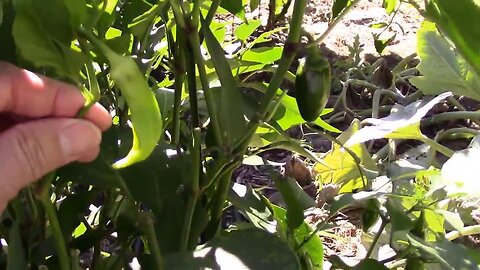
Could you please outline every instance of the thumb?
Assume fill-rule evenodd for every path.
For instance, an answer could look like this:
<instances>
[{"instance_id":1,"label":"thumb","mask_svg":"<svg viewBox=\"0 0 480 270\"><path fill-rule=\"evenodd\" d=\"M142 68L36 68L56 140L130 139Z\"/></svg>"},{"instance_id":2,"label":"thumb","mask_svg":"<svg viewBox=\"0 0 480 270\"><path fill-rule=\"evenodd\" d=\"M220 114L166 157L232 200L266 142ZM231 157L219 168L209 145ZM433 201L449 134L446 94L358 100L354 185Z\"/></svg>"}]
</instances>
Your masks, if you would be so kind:
<instances>
[{"instance_id":1,"label":"thumb","mask_svg":"<svg viewBox=\"0 0 480 270\"><path fill-rule=\"evenodd\" d=\"M45 119L28 122L16 125L0 134L0 207L2 210L6 203L17 194L19 190L51 171L61 166L76 160L81 161L91 161L98 155L101 138L101 131L92 123L84 120L76 119Z\"/></svg>"}]
</instances>

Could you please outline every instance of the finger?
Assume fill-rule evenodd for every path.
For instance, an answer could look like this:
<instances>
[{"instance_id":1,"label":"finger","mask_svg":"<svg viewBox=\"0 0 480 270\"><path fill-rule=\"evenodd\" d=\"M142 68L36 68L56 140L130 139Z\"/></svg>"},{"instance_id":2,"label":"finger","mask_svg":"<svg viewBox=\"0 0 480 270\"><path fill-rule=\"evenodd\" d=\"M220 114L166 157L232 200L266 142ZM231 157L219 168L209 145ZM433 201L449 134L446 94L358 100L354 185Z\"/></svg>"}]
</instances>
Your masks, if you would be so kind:
<instances>
[{"instance_id":1,"label":"finger","mask_svg":"<svg viewBox=\"0 0 480 270\"><path fill-rule=\"evenodd\" d=\"M0 177L0 198L6 202L15 196L19 190L51 171L59 167L76 160L83 161L91 161L98 155L101 138L101 132L98 127L88 121L77 119L64 119L46 119L28 122L17 125L0 134L0 172L2 172L2 177ZM3 206L0 201L0 208Z\"/></svg>"},{"instance_id":2,"label":"finger","mask_svg":"<svg viewBox=\"0 0 480 270\"><path fill-rule=\"evenodd\" d=\"M20 69L10 64L4 62L0 62L0 113L5 112L32 117L75 117L79 109L83 107L85 100L79 90L74 86L41 76L35 74L26 70ZM89 111L84 117L96 125L101 129L106 130L111 124L111 119L107 110L97 103Z\"/></svg>"}]
</instances>

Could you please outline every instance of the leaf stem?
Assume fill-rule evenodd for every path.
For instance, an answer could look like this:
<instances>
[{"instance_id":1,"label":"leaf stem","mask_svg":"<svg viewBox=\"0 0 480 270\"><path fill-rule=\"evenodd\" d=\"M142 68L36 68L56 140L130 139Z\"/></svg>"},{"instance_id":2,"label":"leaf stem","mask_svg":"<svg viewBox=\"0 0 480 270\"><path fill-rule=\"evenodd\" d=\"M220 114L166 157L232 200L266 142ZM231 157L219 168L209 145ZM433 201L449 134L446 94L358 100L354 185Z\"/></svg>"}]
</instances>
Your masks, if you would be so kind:
<instances>
[{"instance_id":1,"label":"leaf stem","mask_svg":"<svg viewBox=\"0 0 480 270\"><path fill-rule=\"evenodd\" d=\"M366 255L365 258L370 258L379 239L385 228L388 223L387 221L382 218L381 224L379 229L377 233L376 233L371 245L368 250Z\"/></svg>"},{"instance_id":2,"label":"leaf stem","mask_svg":"<svg viewBox=\"0 0 480 270\"><path fill-rule=\"evenodd\" d=\"M37 196L44 209L48 219L50 226L60 264L60 269L65 270L70 270L70 260L65 241L56 212L56 208L50 198L50 186L54 178L55 174L54 172L47 175L38 183Z\"/></svg>"},{"instance_id":3,"label":"leaf stem","mask_svg":"<svg viewBox=\"0 0 480 270\"><path fill-rule=\"evenodd\" d=\"M468 226L463 228L460 230L452 231L446 234L445 237L450 241L452 241L458 238L463 236L467 236L475 234L480 234L480 225L471 225L473 226Z\"/></svg>"},{"instance_id":4,"label":"leaf stem","mask_svg":"<svg viewBox=\"0 0 480 270\"><path fill-rule=\"evenodd\" d=\"M151 254L153 256L155 263L155 269L162 270L164 269L164 263L163 258L161 254L161 251L156 234L154 224L153 218L147 215L145 218L144 223L146 226L146 233Z\"/></svg>"}]
</instances>

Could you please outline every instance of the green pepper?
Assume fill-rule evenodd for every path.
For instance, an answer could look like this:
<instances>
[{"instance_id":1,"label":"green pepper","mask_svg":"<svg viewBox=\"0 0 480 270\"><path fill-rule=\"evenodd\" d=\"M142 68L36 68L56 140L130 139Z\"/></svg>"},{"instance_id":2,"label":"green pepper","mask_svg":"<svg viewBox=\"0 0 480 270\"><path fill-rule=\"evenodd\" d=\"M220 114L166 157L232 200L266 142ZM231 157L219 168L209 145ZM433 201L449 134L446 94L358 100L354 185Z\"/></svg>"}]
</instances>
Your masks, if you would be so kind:
<instances>
[{"instance_id":1,"label":"green pepper","mask_svg":"<svg viewBox=\"0 0 480 270\"><path fill-rule=\"evenodd\" d=\"M297 71L295 82L295 95L298 108L302 118L306 121L313 121L317 119L325 107L330 94L331 78L330 66L328 62L320 53L318 48L312 48L308 50L304 61L301 61Z\"/></svg>"},{"instance_id":2,"label":"green pepper","mask_svg":"<svg viewBox=\"0 0 480 270\"><path fill-rule=\"evenodd\" d=\"M156 146L161 136L163 129L163 124L160 110L157 101L146 80L135 62L131 57L119 55L92 35L86 34L88 38L100 51L110 64L110 75L112 79L121 92L130 110L130 117L133 133L133 144L127 156L115 162L112 166L117 169L126 167L138 162L145 160L152 152Z\"/></svg>"}]
</instances>

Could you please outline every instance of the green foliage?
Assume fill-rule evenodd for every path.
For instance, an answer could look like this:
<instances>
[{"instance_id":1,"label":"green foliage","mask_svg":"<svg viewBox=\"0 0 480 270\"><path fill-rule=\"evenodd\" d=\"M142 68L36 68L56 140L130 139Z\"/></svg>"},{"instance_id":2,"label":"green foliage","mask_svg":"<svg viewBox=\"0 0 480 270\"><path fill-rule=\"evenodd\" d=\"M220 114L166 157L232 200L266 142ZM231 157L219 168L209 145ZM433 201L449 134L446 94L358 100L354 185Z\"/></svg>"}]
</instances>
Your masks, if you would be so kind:
<instances>
[{"instance_id":1,"label":"green foliage","mask_svg":"<svg viewBox=\"0 0 480 270\"><path fill-rule=\"evenodd\" d=\"M318 54L307 70L329 78L321 95L312 105L313 113L304 121L301 102L288 93L302 74L292 74L292 65L302 51L319 53L316 47L325 37L315 39L301 29L307 0L295 0L288 26L279 26L292 1L269 0L267 26L258 19L247 20L246 11L258 9L261 1L130 1L0 0L0 59L56 79L76 84L88 100L85 110L97 100L112 113L114 125L104 133L100 157L88 164L73 163L56 170L24 190L9 204L0 227L0 235L8 244L8 254L0 253L0 266L9 269L42 268L55 269L126 269L135 259L143 269L231 269L232 265L249 269L322 269L327 258L334 267L346 269L389 269L373 252L385 238L395 255L383 261L406 265L406 269L442 266L449 269L479 269L480 257L478 251L450 242L461 235L477 233L480 229L469 223L454 202L460 195L479 195L475 183L479 151L475 138L469 148L455 152L438 142L450 136L474 137L479 131L451 129L439 132L433 139L422 133L421 125L435 123L437 118L422 119L438 104L457 101L452 94L480 100L478 92L480 57L475 47L480 39L476 23L480 15L477 1L427 1L426 16L433 22L424 22L418 33L418 53L422 62L415 68L405 59L387 72L381 59L371 64L360 60L361 45L358 39L352 44L350 57L333 64ZM281 174L269 167L271 180L282 197L285 208L272 203L258 189L232 182L233 171L243 163L267 166L275 165L260 154L271 149L280 149L296 153L313 163L320 198L315 201L293 177ZM325 257L322 236L331 235L339 214L352 209L362 209L361 218L364 233L373 239L366 256L351 266L337 256ZM332 143L331 149L322 153L314 152L305 138L290 138L291 129L298 126ZM337 0L333 3L328 33L358 1ZM371 97L371 110L353 108L349 96ZM111 166L130 152L143 150L141 157L121 166ZM406 94L402 87L409 80L425 94L439 96L425 99L419 92ZM402 140L416 140L420 145L400 154L395 153ZM341 88L332 108L323 108L336 82ZM399 8L401 1L384 0L382 5L390 16ZM380 53L395 37L382 40L375 35L375 46ZM236 219L230 224L223 224L225 209L235 211ZM315 222L304 220L309 210L322 210ZM289 31L285 43L273 42L272 35ZM450 158L442 165L436 158L436 151ZM302 83L313 89L316 85L307 75ZM213 20L219 14L230 16L226 23ZM370 141L383 139L381 150ZM80 265L82 256L89 256L88 265ZM446 111L443 116L448 119L457 115ZM303 34L310 40L307 44L301 44ZM229 32L225 29L238 23L239 18L241 23ZM327 194L329 184L333 194Z\"/></svg>"}]
</instances>

